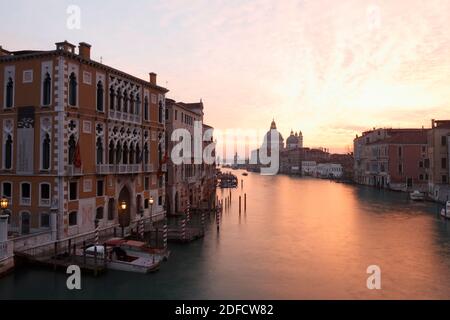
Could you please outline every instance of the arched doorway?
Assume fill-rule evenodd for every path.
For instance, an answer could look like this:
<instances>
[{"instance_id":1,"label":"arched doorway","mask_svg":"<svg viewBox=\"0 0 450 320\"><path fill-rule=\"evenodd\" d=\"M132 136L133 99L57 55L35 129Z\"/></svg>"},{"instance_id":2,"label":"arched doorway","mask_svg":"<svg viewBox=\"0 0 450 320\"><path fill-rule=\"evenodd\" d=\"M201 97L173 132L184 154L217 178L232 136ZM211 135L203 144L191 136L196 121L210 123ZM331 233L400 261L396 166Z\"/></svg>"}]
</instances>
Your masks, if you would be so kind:
<instances>
[{"instance_id":1,"label":"arched doorway","mask_svg":"<svg viewBox=\"0 0 450 320\"><path fill-rule=\"evenodd\" d=\"M129 226L131 221L131 200L130 193L127 187L125 185L120 192L119 195L119 199L118 203L119 207L118 210L119 220L119 224L123 227ZM125 200L126 206L126 210L122 209L122 204Z\"/></svg>"}]
</instances>

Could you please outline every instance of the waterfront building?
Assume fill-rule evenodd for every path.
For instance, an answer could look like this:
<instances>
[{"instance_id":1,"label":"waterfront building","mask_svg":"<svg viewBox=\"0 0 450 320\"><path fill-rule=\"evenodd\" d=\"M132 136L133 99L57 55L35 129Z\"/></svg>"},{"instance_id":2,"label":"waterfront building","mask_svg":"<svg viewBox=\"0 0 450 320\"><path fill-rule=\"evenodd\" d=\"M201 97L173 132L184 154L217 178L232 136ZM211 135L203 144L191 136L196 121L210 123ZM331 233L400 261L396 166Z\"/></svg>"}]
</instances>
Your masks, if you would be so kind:
<instances>
[{"instance_id":1,"label":"waterfront building","mask_svg":"<svg viewBox=\"0 0 450 320\"><path fill-rule=\"evenodd\" d=\"M96 219L101 227L120 225L125 227L142 214L146 216L153 214L155 220L164 217L165 177L166 166L164 162L165 96L168 90L158 85L156 73L151 73L147 81L91 59L91 45L81 42L76 50L76 46L66 41L56 43L56 49L45 51L10 51L0 49L0 136L3 146L0 150L1 195L9 200L9 238L20 239L26 237L27 245L74 236L93 231ZM154 205L150 209L149 198L154 198ZM118 205L126 202L126 210ZM19 240L15 242L16 250L19 245Z\"/></svg>"},{"instance_id":2,"label":"waterfront building","mask_svg":"<svg viewBox=\"0 0 450 320\"><path fill-rule=\"evenodd\" d=\"M427 178L425 170L425 163L427 156L427 129L394 129L374 128L373 130L367 131L354 139L354 178L356 183L404 191L415 190L425 190L427 183Z\"/></svg>"},{"instance_id":3,"label":"waterfront building","mask_svg":"<svg viewBox=\"0 0 450 320\"><path fill-rule=\"evenodd\" d=\"M316 169L317 165L316 161L302 161L301 164L301 172L302 176L315 176L316 174Z\"/></svg>"},{"instance_id":4,"label":"waterfront building","mask_svg":"<svg viewBox=\"0 0 450 320\"><path fill-rule=\"evenodd\" d=\"M324 178L333 178L331 179L341 178L343 175L343 168L341 164L329 163L318 163L316 167L315 172L317 177Z\"/></svg>"},{"instance_id":5,"label":"waterfront building","mask_svg":"<svg viewBox=\"0 0 450 320\"><path fill-rule=\"evenodd\" d=\"M330 155L326 149L322 148L314 148L299 147L295 148L287 148L282 151L280 155L280 173L288 174L293 175L298 174L302 174L304 170L302 167L303 163L321 163L328 162ZM307 170L312 172L310 167Z\"/></svg>"},{"instance_id":6,"label":"waterfront building","mask_svg":"<svg viewBox=\"0 0 450 320\"><path fill-rule=\"evenodd\" d=\"M210 206L215 197L215 162L211 164L205 163L202 157L203 153L203 149L213 142L213 138L212 134L213 128L203 123L203 102L191 103L177 102L171 99L166 99L166 134L167 148L169 156L168 165L167 188L167 211L169 215L178 215L186 212L188 206L194 209L203 207L208 203ZM175 164L171 157L173 148L181 142L178 140L172 142L172 135L174 131L182 129L190 135L191 143L186 144L191 150L191 154L188 156L180 154L184 159L182 164ZM202 140L199 145L202 149L199 155L201 158L196 157L194 150L194 140L198 138L195 133L199 134ZM204 133L208 129L211 133L208 141L203 141Z\"/></svg>"},{"instance_id":7,"label":"waterfront building","mask_svg":"<svg viewBox=\"0 0 450 320\"><path fill-rule=\"evenodd\" d=\"M428 195L435 200L444 202L450 199L450 194L449 175L450 165L449 161L450 157L449 151L450 135L450 120L435 120L433 119L431 123L431 128L428 132L427 137L427 159L425 159L425 174L428 181Z\"/></svg>"}]
</instances>

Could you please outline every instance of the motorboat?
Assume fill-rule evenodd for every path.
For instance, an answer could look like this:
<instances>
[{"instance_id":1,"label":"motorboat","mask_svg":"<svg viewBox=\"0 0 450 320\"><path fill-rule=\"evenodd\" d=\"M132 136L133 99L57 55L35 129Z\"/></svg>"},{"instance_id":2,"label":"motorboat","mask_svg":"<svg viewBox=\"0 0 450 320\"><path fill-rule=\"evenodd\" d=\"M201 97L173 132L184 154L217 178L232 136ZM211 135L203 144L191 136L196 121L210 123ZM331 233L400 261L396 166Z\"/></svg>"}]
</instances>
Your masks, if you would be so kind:
<instances>
[{"instance_id":1,"label":"motorboat","mask_svg":"<svg viewBox=\"0 0 450 320\"><path fill-rule=\"evenodd\" d=\"M129 242L124 239L112 239L106 242L106 246L100 245L93 245L86 248L83 254L87 257L91 259L95 257L98 259L104 259L106 256L106 264L108 269L131 272L146 273L158 271L163 258L159 255L149 253L144 250L139 250L138 248L130 249L134 246L129 246L125 243Z\"/></svg>"},{"instance_id":2,"label":"motorboat","mask_svg":"<svg viewBox=\"0 0 450 320\"><path fill-rule=\"evenodd\" d=\"M249 173L245 172L241 174L244 176L248 176L248 174Z\"/></svg>"},{"instance_id":3,"label":"motorboat","mask_svg":"<svg viewBox=\"0 0 450 320\"><path fill-rule=\"evenodd\" d=\"M425 194L417 190L416 190L410 193L410 199L416 201L423 201L425 198Z\"/></svg>"},{"instance_id":4,"label":"motorboat","mask_svg":"<svg viewBox=\"0 0 450 320\"><path fill-rule=\"evenodd\" d=\"M450 219L450 201L447 201L446 204L445 208L442 208L441 211L441 216L446 217L444 218Z\"/></svg>"}]
</instances>

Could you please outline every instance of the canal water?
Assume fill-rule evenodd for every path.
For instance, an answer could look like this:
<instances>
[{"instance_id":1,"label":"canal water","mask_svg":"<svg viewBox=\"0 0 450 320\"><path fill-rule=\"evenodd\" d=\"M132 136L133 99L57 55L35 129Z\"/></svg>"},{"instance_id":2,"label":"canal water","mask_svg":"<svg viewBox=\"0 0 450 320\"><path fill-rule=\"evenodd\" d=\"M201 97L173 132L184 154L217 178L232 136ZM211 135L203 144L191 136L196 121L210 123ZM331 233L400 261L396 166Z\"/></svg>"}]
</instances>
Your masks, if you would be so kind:
<instances>
[{"instance_id":1,"label":"canal water","mask_svg":"<svg viewBox=\"0 0 450 320\"><path fill-rule=\"evenodd\" d=\"M66 275L45 269L19 270L0 281L0 299L42 299L53 298L76 299L367 299L387 299L450 298L450 223L438 217L439 205L409 201L406 194L338 183L312 178L296 178L285 176L262 176L253 172L244 178L241 171L234 171L244 182L244 188L232 189L232 206L223 213L220 232L217 232L214 220L210 222L204 239L185 245L170 245L171 256L158 273L148 275L111 271L97 278L83 274L81 291L69 291L66 287ZM367 290L367 267L375 264L381 268L381 290ZM247 211L239 214L239 195L247 194ZM219 198L224 198L230 191L217 190Z\"/></svg>"}]
</instances>

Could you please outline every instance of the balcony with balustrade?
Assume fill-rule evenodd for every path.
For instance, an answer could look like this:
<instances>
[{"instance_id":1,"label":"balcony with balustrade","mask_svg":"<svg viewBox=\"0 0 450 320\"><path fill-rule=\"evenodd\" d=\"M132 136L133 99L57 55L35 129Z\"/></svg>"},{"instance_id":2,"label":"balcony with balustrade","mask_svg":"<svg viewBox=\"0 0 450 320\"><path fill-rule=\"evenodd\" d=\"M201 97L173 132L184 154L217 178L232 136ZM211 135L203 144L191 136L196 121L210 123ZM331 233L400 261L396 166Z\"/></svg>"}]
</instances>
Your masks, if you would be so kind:
<instances>
[{"instance_id":1,"label":"balcony with balustrade","mask_svg":"<svg viewBox=\"0 0 450 320\"><path fill-rule=\"evenodd\" d=\"M141 122L141 118L140 114L133 114L119 111L115 110L109 110L109 119L114 120L127 122L131 123L140 124Z\"/></svg>"},{"instance_id":2,"label":"balcony with balustrade","mask_svg":"<svg viewBox=\"0 0 450 320\"><path fill-rule=\"evenodd\" d=\"M96 167L96 173L99 174L103 175L108 174L130 174L141 173L142 171L142 164L97 164Z\"/></svg>"}]
</instances>

